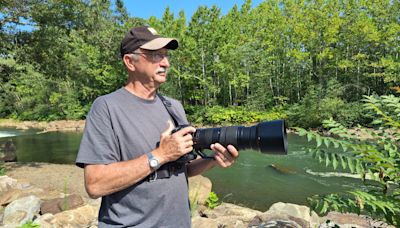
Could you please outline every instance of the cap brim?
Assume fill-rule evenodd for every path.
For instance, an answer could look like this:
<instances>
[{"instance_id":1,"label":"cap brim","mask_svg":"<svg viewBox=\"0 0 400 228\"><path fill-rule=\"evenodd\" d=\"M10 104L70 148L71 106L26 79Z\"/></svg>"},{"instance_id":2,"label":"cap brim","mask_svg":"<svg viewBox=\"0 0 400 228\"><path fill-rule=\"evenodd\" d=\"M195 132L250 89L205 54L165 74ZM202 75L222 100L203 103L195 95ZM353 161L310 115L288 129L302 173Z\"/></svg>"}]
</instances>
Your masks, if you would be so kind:
<instances>
[{"instance_id":1,"label":"cap brim","mask_svg":"<svg viewBox=\"0 0 400 228\"><path fill-rule=\"evenodd\" d=\"M178 48L178 42L176 39L170 38L156 38L140 46L140 48L147 50L157 50L162 48L171 49L173 50Z\"/></svg>"}]
</instances>

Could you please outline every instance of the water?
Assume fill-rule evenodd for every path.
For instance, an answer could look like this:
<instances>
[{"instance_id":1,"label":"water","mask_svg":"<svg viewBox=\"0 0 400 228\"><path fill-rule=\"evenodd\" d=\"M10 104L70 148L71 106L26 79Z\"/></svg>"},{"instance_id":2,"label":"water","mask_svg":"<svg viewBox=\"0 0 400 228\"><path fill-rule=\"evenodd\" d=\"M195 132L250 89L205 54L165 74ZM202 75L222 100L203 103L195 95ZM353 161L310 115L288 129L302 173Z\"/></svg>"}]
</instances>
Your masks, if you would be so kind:
<instances>
[{"instance_id":1,"label":"water","mask_svg":"<svg viewBox=\"0 0 400 228\"><path fill-rule=\"evenodd\" d=\"M326 194L336 192L342 192L361 186L360 179L341 177L323 177L307 173L307 170L324 173L334 171L320 164L304 151L311 146L304 138L289 134L289 154L284 156L278 155L267 155L250 151L242 151L239 158L234 166L228 169L214 168L203 175L209 177L213 184L212 190L217 193L220 200L264 211L275 202L286 202L307 205L306 198L318 194ZM17 157L19 162L42 162L64 164L74 164L75 159L81 138L81 133L71 132L51 132L39 134L34 130L22 131L11 128L0 128L0 145L11 139L17 149ZM283 173L270 166L282 167L288 173Z\"/></svg>"}]
</instances>

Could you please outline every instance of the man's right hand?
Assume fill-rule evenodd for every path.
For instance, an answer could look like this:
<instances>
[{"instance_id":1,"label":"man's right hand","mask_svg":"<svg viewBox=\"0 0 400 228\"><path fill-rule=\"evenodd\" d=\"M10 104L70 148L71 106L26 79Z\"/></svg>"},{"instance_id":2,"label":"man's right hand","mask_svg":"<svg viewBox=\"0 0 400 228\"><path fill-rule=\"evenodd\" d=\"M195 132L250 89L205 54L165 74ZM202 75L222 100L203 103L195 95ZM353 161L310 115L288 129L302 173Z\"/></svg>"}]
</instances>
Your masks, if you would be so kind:
<instances>
[{"instance_id":1,"label":"man's right hand","mask_svg":"<svg viewBox=\"0 0 400 228\"><path fill-rule=\"evenodd\" d=\"M193 139L192 134L197 130L193 127L189 126L181 129L175 133L171 134L174 128L174 126L171 121L168 121L168 128L161 134L159 147L152 152L154 156L158 158L161 164L163 164L171 161L175 161L183 155L193 151Z\"/></svg>"}]
</instances>

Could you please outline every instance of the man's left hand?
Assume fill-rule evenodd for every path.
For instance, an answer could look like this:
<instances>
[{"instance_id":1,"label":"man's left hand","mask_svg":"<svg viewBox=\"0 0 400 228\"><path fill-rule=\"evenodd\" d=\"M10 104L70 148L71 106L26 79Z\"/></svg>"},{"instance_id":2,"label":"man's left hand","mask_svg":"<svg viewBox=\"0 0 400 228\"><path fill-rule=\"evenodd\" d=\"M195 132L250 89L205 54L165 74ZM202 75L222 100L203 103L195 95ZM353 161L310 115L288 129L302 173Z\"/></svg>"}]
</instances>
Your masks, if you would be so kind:
<instances>
[{"instance_id":1,"label":"man's left hand","mask_svg":"<svg viewBox=\"0 0 400 228\"><path fill-rule=\"evenodd\" d=\"M216 163L221 167L225 168L231 166L239 156L239 153L235 147L231 145L228 145L225 149L225 147L218 143L216 143L211 145L211 149L214 151L214 155Z\"/></svg>"}]
</instances>

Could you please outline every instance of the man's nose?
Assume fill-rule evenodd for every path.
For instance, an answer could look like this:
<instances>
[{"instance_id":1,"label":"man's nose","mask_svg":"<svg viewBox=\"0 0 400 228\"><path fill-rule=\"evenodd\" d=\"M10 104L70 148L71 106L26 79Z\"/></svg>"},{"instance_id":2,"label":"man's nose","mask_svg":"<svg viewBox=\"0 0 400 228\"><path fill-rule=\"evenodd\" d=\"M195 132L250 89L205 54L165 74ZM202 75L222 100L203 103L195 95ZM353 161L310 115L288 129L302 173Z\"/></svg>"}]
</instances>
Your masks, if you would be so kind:
<instances>
[{"instance_id":1,"label":"man's nose","mask_svg":"<svg viewBox=\"0 0 400 228\"><path fill-rule=\"evenodd\" d=\"M170 67L169 59L165 56L160 62L160 66L166 67Z\"/></svg>"}]
</instances>

